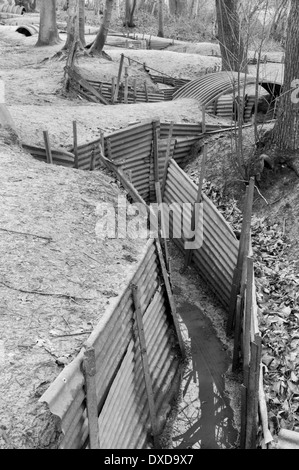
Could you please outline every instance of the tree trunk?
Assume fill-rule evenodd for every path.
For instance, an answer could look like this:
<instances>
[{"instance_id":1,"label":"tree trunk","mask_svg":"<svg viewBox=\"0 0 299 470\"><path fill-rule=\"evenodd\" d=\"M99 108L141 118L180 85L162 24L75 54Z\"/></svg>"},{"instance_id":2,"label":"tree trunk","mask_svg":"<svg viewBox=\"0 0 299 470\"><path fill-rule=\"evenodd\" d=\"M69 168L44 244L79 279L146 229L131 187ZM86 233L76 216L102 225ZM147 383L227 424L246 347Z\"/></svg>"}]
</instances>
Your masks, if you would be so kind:
<instances>
[{"instance_id":1,"label":"tree trunk","mask_svg":"<svg viewBox=\"0 0 299 470\"><path fill-rule=\"evenodd\" d=\"M83 47L85 47L86 44L85 39L85 0L79 0L79 35L80 41Z\"/></svg>"},{"instance_id":2,"label":"tree trunk","mask_svg":"<svg viewBox=\"0 0 299 470\"><path fill-rule=\"evenodd\" d=\"M94 12L95 16L99 16L100 8L100 0L94 0Z\"/></svg>"},{"instance_id":3,"label":"tree trunk","mask_svg":"<svg viewBox=\"0 0 299 470\"><path fill-rule=\"evenodd\" d=\"M298 88L299 80L299 62L298 58L299 42L299 4L298 0L291 0L291 7L288 19L285 59L285 70L284 77L283 92L279 101L278 117L273 132L274 141L279 148L287 150L294 151L299 149L299 102L298 98L299 94Z\"/></svg>"},{"instance_id":4,"label":"tree trunk","mask_svg":"<svg viewBox=\"0 0 299 470\"><path fill-rule=\"evenodd\" d=\"M40 24L38 40L36 44L37 47L44 46L52 45L56 44L60 42L56 21L56 0L42 0L40 7Z\"/></svg>"},{"instance_id":5,"label":"tree trunk","mask_svg":"<svg viewBox=\"0 0 299 470\"><path fill-rule=\"evenodd\" d=\"M66 42L62 50L67 50L71 48L72 44L77 40L79 49L83 50L85 45L84 26L84 4L83 7L83 13L82 10L82 2L84 3L84 0L69 0L68 5L67 35ZM83 17L80 22L80 13Z\"/></svg>"},{"instance_id":6,"label":"tree trunk","mask_svg":"<svg viewBox=\"0 0 299 470\"><path fill-rule=\"evenodd\" d=\"M158 26L158 37L164 37L164 17L163 4L163 0L159 0L158 9L158 21L159 25Z\"/></svg>"},{"instance_id":7,"label":"tree trunk","mask_svg":"<svg viewBox=\"0 0 299 470\"><path fill-rule=\"evenodd\" d=\"M104 15L102 21L99 31L91 48L90 49L90 54L94 53L101 54L103 48L105 43L109 28L112 14L114 0L106 0Z\"/></svg>"},{"instance_id":8,"label":"tree trunk","mask_svg":"<svg viewBox=\"0 0 299 470\"><path fill-rule=\"evenodd\" d=\"M129 27L135 27L134 20L134 13L136 5L136 0L126 0L125 7L125 19L123 25Z\"/></svg>"},{"instance_id":9,"label":"tree trunk","mask_svg":"<svg viewBox=\"0 0 299 470\"><path fill-rule=\"evenodd\" d=\"M216 0L216 11L218 27L218 42L219 40L222 59L222 70L226 71L247 72L247 59L243 41L240 31L240 22L237 10L237 2L234 0Z\"/></svg>"}]
</instances>

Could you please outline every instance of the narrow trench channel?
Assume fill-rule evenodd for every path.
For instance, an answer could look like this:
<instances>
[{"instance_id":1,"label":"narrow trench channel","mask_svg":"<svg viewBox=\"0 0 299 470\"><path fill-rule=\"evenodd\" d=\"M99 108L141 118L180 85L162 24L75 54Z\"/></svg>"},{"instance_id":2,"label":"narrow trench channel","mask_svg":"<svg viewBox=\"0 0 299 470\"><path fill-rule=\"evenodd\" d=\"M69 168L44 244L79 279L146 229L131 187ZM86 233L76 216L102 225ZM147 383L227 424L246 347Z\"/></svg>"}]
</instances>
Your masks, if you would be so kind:
<instances>
[{"instance_id":1,"label":"narrow trench channel","mask_svg":"<svg viewBox=\"0 0 299 470\"><path fill-rule=\"evenodd\" d=\"M181 387L181 395L177 415L172 427L172 447L179 449L228 449L237 448L238 431L235 425L235 417L225 385L224 375L228 370L231 364L231 359L227 352L227 347L219 338L211 320L205 312L213 313L215 300L213 295L206 286L202 292L203 285L198 285L199 276L193 267L189 267L184 273L180 272L183 265L183 257L177 249L172 247L175 252L175 258L171 264L175 264L172 276L173 291L182 332L189 358L188 363L184 371ZM216 316L218 312L224 312L223 308L215 306ZM204 301L200 302L202 296Z\"/></svg>"}]
</instances>

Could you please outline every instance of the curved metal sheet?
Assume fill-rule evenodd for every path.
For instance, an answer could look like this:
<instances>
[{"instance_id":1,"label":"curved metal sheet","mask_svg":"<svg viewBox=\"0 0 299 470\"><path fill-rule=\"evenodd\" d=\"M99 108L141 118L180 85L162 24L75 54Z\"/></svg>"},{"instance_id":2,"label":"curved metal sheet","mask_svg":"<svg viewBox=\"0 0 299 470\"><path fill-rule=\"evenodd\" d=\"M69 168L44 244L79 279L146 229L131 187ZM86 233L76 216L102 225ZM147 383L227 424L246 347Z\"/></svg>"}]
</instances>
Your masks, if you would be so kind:
<instances>
[{"instance_id":1,"label":"curved metal sheet","mask_svg":"<svg viewBox=\"0 0 299 470\"><path fill-rule=\"evenodd\" d=\"M224 94L230 91L238 91L238 81L242 87L245 84L253 84L257 81L254 76L243 74L239 74L235 72L215 72L203 76L188 83L174 93L173 100L183 98L193 98L199 101L203 105L207 105L212 101Z\"/></svg>"},{"instance_id":2,"label":"curved metal sheet","mask_svg":"<svg viewBox=\"0 0 299 470\"><path fill-rule=\"evenodd\" d=\"M26 36L31 36L35 35L39 33L39 25L33 25L29 24L27 25L21 25L17 27L16 32L17 32Z\"/></svg>"}]
</instances>

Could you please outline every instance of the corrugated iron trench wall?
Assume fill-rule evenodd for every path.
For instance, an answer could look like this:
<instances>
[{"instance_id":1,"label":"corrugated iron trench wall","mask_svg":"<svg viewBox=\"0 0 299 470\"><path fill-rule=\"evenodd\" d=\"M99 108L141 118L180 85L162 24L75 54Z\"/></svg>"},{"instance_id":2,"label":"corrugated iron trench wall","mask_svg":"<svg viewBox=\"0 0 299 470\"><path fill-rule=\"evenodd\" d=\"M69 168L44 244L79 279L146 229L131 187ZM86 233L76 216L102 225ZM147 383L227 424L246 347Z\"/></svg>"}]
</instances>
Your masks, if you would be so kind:
<instances>
[{"instance_id":1,"label":"corrugated iron trench wall","mask_svg":"<svg viewBox=\"0 0 299 470\"><path fill-rule=\"evenodd\" d=\"M147 242L146 251L126 289L111 307L105 313L84 346L94 348L96 361L96 390L100 449L135 449L152 447L151 421L142 364L142 348L138 336L135 315L135 308L131 285L138 286L149 369L157 420L157 427L160 432L164 423L162 418L164 406L177 394L180 377L181 354L178 344L163 278L155 241L151 239ZM46 401L49 405L51 412L60 417L64 435L60 449L79 449L88 446L89 429L85 399L84 378L82 371L83 349L79 354L61 373L39 401Z\"/></svg>"},{"instance_id":2,"label":"corrugated iron trench wall","mask_svg":"<svg viewBox=\"0 0 299 470\"><path fill-rule=\"evenodd\" d=\"M177 386L172 386L179 377L181 355L172 314L171 303L165 289L161 269L154 242L149 240L146 253L131 281L115 305L106 312L84 347L94 346L96 359L96 394L100 448L117 449L148 448L152 446L152 422L142 366L141 350L136 329L135 309L131 283L139 286L147 352L155 406L160 432L164 424L158 417L163 415L163 407L177 391ZM95 158L95 168L102 166L99 159L100 147L104 148L105 155L116 168L120 168L146 202L155 201L154 182L155 178L154 147L154 131L158 137L158 172L160 180L166 177L163 201L169 204L178 203L179 208L185 202L194 203L197 195L197 187L177 164L184 161L194 143L202 140L201 124L172 124L156 121L137 124L100 137L92 142L79 146L77 151L79 168L89 169L91 160ZM193 263L203 277L209 284L226 309L229 305L233 276L237 261L239 245L231 229L217 209L207 197L203 195L203 245L198 249L193 250ZM41 399L49 404L50 410L61 419L64 436L61 449L88 447L89 431L84 386L85 380L81 369L84 351L83 347L77 358L65 368ZM64 151L53 152L53 161L68 166L74 161L74 148ZM171 220L172 230L181 225L181 211L174 207ZM46 159L45 150L35 147L25 146L38 159ZM169 145L171 159L165 172L166 149ZM184 251L184 237L173 240ZM186 227L191 226L188 214L184 214ZM247 346L253 342L251 337ZM215 131L214 127L208 131Z\"/></svg>"}]
</instances>

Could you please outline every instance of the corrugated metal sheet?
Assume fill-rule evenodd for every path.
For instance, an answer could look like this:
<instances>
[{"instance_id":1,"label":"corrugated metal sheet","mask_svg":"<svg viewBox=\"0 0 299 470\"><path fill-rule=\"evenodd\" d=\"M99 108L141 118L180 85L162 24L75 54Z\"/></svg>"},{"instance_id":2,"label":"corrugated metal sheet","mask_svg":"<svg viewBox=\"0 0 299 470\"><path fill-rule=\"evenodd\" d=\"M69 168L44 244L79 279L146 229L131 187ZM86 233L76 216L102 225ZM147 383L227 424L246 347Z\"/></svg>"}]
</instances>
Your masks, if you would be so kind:
<instances>
[{"instance_id":1,"label":"corrugated metal sheet","mask_svg":"<svg viewBox=\"0 0 299 470\"><path fill-rule=\"evenodd\" d=\"M221 214L207 197L203 195L203 244L201 248L193 251L193 260L197 268L213 289L222 303L227 306L229 302L233 273L237 260L239 242L236 239L231 229ZM179 167L174 161L171 161L168 170L167 180L164 195L164 201L168 203L177 202L181 205L187 202L193 203L196 199L197 193L197 187ZM180 231L181 220L178 215L174 217L173 224ZM184 235L181 240L177 239L176 242L183 250L183 244L186 239ZM186 227L190 227L190 215L185 216Z\"/></svg>"},{"instance_id":2,"label":"corrugated metal sheet","mask_svg":"<svg viewBox=\"0 0 299 470\"><path fill-rule=\"evenodd\" d=\"M224 94L234 90L238 91L238 73L234 72L218 72L216 73L208 74L192 81L181 88L174 93L173 99L186 98L193 98L198 100L203 105L207 105L214 100ZM256 78L250 75L240 74L240 85L243 87L245 83L248 84L256 83Z\"/></svg>"},{"instance_id":3,"label":"corrugated metal sheet","mask_svg":"<svg viewBox=\"0 0 299 470\"><path fill-rule=\"evenodd\" d=\"M124 172L131 170L132 178L132 182L143 198L147 198L149 192L150 170L152 155L152 141L153 135L152 126L152 122L147 122L128 127L114 132L106 136L105 137L105 154L108 155L115 164L120 165ZM111 145L111 155L109 155L108 146L108 140Z\"/></svg>"},{"instance_id":4,"label":"corrugated metal sheet","mask_svg":"<svg viewBox=\"0 0 299 470\"><path fill-rule=\"evenodd\" d=\"M140 261L126 288L120 297L115 299L86 342L86 346L95 348L97 373L96 378L99 418L100 447L106 449L131 449L148 447L149 443L148 433L151 427L141 363L140 346L134 320L135 309L130 284L139 285L146 342L156 408L159 413L164 400L172 398L174 391L172 384L178 375L180 359L177 355L176 342L172 329L172 320L168 311L168 305L164 288L159 279L160 270L154 242L151 238L147 243L145 255ZM84 380L81 370L83 350L61 373L40 400L48 403L51 411L60 417L64 437L61 445L62 449L81 448L85 446L88 432L83 386Z\"/></svg>"},{"instance_id":5,"label":"corrugated metal sheet","mask_svg":"<svg viewBox=\"0 0 299 470\"><path fill-rule=\"evenodd\" d=\"M1 12L6 13L10 13L14 14L23 15L26 11L26 9L22 6L11 5L9 4L3 3L5 4L0 5L0 14Z\"/></svg>"},{"instance_id":6,"label":"corrugated metal sheet","mask_svg":"<svg viewBox=\"0 0 299 470\"><path fill-rule=\"evenodd\" d=\"M74 154L65 150L61 149L57 150L58 149L51 149L53 161L54 164L63 166L68 167L74 167ZM47 161L47 157L45 148L41 148L39 147L26 144L22 144L22 147L27 151L35 158L38 160L46 162Z\"/></svg>"},{"instance_id":7,"label":"corrugated metal sheet","mask_svg":"<svg viewBox=\"0 0 299 470\"><path fill-rule=\"evenodd\" d=\"M26 25L20 25L16 30L17 33L23 34L26 36L31 36L39 34L39 25L28 24Z\"/></svg>"}]
</instances>

